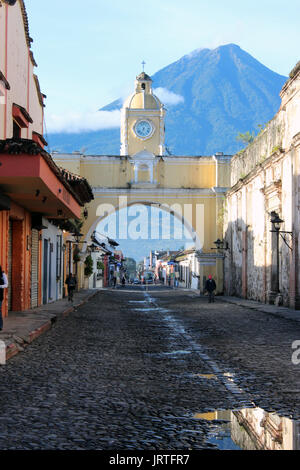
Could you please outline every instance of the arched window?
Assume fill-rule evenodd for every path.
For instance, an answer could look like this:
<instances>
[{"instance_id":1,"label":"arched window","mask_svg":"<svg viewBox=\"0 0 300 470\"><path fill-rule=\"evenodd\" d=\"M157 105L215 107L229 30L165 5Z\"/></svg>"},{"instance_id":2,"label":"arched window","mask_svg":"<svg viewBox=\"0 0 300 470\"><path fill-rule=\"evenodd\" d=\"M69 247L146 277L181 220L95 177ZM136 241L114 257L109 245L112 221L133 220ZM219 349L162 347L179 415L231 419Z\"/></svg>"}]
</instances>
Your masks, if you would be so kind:
<instances>
[{"instance_id":1,"label":"arched window","mask_svg":"<svg viewBox=\"0 0 300 470\"><path fill-rule=\"evenodd\" d=\"M138 165L138 181L141 182L151 182L150 169L148 165L149 164L143 163Z\"/></svg>"}]
</instances>

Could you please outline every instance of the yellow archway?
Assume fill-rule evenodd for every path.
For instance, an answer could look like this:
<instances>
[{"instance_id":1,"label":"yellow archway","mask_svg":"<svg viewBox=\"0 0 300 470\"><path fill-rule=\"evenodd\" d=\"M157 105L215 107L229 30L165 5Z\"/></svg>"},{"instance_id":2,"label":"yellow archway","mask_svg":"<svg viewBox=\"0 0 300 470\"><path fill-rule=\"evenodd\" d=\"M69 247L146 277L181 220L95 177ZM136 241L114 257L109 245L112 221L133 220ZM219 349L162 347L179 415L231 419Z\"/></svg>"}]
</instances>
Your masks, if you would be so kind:
<instances>
[{"instance_id":1,"label":"yellow archway","mask_svg":"<svg viewBox=\"0 0 300 470\"><path fill-rule=\"evenodd\" d=\"M224 195L230 184L230 156L225 156L221 154L203 157L199 156L188 157L178 156L154 156L150 158L148 152L141 152L139 157L142 161L146 159L151 168L151 181L138 181L137 164L137 157L75 154L62 154L54 153L53 157L56 163L69 171L82 176L86 178L93 189L94 199L88 206L88 217L82 229L86 241L105 213L105 207L108 213L136 204L154 205L173 212L175 217L183 217L183 222L194 238L196 247L199 251L200 272L205 276L210 272L216 276L219 291L223 291L223 266L222 257L212 250L213 242L218 238L222 239L222 220Z\"/></svg>"}]
</instances>

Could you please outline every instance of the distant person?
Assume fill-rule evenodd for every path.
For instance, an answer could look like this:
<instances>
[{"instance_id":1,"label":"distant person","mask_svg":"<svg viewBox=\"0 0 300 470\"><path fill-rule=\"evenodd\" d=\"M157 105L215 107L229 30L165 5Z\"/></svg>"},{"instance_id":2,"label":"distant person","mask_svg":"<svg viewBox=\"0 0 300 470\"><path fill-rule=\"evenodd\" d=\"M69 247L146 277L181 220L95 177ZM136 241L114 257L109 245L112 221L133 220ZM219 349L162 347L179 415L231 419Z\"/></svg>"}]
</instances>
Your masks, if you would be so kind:
<instances>
[{"instance_id":1,"label":"distant person","mask_svg":"<svg viewBox=\"0 0 300 470\"><path fill-rule=\"evenodd\" d=\"M175 273L175 287L177 288L179 285L179 273L177 270Z\"/></svg>"},{"instance_id":2,"label":"distant person","mask_svg":"<svg viewBox=\"0 0 300 470\"><path fill-rule=\"evenodd\" d=\"M68 291L68 300L71 301L73 300L73 295L77 284L77 280L75 276L70 273L66 279L65 283L66 283Z\"/></svg>"},{"instance_id":3,"label":"distant person","mask_svg":"<svg viewBox=\"0 0 300 470\"><path fill-rule=\"evenodd\" d=\"M211 275L209 275L207 280L206 281L205 285L205 289L208 293L209 301L209 303L214 302L214 292L216 288L216 284L214 279L213 279Z\"/></svg>"},{"instance_id":4,"label":"distant person","mask_svg":"<svg viewBox=\"0 0 300 470\"><path fill-rule=\"evenodd\" d=\"M8 287L8 282L7 277L4 271L2 271L2 267L0 265L0 332L3 328L2 307L2 304L4 296L4 289Z\"/></svg>"}]
</instances>

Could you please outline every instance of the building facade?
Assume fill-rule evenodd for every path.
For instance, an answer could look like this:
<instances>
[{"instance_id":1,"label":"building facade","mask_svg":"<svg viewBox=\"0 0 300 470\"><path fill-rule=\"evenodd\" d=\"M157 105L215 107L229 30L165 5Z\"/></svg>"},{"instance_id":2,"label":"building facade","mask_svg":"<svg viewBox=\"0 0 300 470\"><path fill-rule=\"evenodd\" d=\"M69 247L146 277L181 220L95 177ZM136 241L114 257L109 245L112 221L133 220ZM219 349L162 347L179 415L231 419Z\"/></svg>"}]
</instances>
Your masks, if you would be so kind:
<instances>
[{"instance_id":1,"label":"building facade","mask_svg":"<svg viewBox=\"0 0 300 470\"><path fill-rule=\"evenodd\" d=\"M38 79L34 72L36 64L30 47L31 43L25 6L22 0L11 1L1 0L0 5L0 235L0 263L3 269L8 275L9 286L5 294L2 310L5 317L9 311L22 311L63 297L63 285L64 247L62 229L52 221L62 222L71 219L81 219L83 205L93 197L89 184L82 178L69 178L54 162L51 156L44 149L46 142L43 136L44 96L41 92Z\"/></svg>"},{"instance_id":2,"label":"building facade","mask_svg":"<svg viewBox=\"0 0 300 470\"><path fill-rule=\"evenodd\" d=\"M300 212L299 214L300 181L300 68L298 64L291 73L289 79L281 90L281 106L277 113L248 147L231 159L231 188L227 193L224 214L224 237L227 249L223 251L225 258L225 290L227 294L266 302L282 304L295 308L300 308L299 232Z\"/></svg>"},{"instance_id":3,"label":"building facade","mask_svg":"<svg viewBox=\"0 0 300 470\"><path fill-rule=\"evenodd\" d=\"M121 114L121 155L84 155L79 153L67 154L52 153L53 158L57 165L86 178L93 189L94 199L88 206L89 216L83 228L85 240L89 239L99 223L106 217L117 212L121 209L141 204L150 207L155 207L175 216L184 226L193 241L199 259L200 283L212 272L217 282L219 292L223 292L223 257L211 249L215 240L222 237L222 226L220 222L220 216L226 191L230 185L230 156L221 153L210 156L176 156L164 154L165 122L165 110L163 105L153 93L151 78L143 72L136 77L134 93L125 100ZM122 220L116 238L126 240L130 235L127 222Z\"/></svg>"}]
</instances>

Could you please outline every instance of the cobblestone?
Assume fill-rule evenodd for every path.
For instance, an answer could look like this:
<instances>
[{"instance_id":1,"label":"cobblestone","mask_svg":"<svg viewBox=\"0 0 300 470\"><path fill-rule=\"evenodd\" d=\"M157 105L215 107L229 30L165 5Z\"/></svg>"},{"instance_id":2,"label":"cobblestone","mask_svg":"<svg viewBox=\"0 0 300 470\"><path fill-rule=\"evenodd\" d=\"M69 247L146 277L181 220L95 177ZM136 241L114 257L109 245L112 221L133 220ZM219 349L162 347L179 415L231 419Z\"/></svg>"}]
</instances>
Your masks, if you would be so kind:
<instances>
[{"instance_id":1,"label":"cobblestone","mask_svg":"<svg viewBox=\"0 0 300 470\"><path fill-rule=\"evenodd\" d=\"M298 395L291 390L300 389L299 367L291 364L291 342L300 338L300 324L291 320L286 320L218 300L213 305L193 293L178 291L166 292L103 291L67 317L58 322L0 369L1 378L0 385L0 449L95 449L99 450L144 449L195 449L212 448L207 440L212 424L194 417L195 413L245 406L252 402L259 406L299 416ZM136 301L146 300L144 311L141 307ZM158 307L149 311L149 305Z\"/></svg>"}]
</instances>

